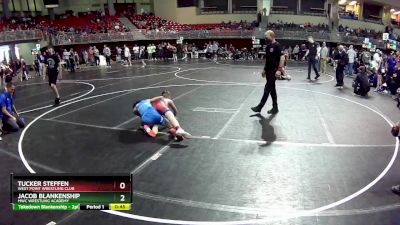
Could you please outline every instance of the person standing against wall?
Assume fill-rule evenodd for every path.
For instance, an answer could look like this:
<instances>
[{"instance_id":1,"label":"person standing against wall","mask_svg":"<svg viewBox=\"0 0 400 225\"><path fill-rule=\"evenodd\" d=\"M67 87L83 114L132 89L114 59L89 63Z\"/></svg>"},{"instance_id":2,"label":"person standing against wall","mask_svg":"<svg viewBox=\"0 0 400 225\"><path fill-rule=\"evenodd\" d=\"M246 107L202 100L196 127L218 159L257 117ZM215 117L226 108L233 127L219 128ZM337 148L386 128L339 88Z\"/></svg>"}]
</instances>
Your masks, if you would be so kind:
<instances>
[{"instance_id":1,"label":"person standing against wall","mask_svg":"<svg viewBox=\"0 0 400 225\"><path fill-rule=\"evenodd\" d=\"M88 59L91 66L93 66L94 62L94 51L92 46L90 46L88 52Z\"/></svg>"},{"instance_id":2,"label":"person standing against wall","mask_svg":"<svg viewBox=\"0 0 400 225\"><path fill-rule=\"evenodd\" d=\"M146 49L147 53L147 57L148 61L152 61L152 44L149 44Z\"/></svg>"},{"instance_id":3,"label":"person standing against wall","mask_svg":"<svg viewBox=\"0 0 400 225\"><path fill-rule=\"evenodd\" d=\"M70 70L70 59L69 61L70 56L70 52L68 51L66 50L68 49L64 49L63 54L63 58L66 65L66 70Z\"/></svg>"},{"instance_id":4,"label":"person standing against wall","mask_svg":"<svg viewBox=\"0 0 400 225\"><path fill-rule=\"evenodd\" d=\"M321 66L321 73L323 74L327 74L327 65L329 53L329 50L326 45L326 42L323 42L320 54Z\"/></svg>"},{"instance_id":5,"label":"person standing against wall","mask_svg":"<svg viewBox=\"0 0 400 225\"><path fill-rule=\"evenodd\" d=\"M125 60L124 60L126 64L126 65L131 66L132 66L131 55L129 48L128 49L127 45L124 45L124 54Z\"/></svg>"},{"instance_id":6,"label":"person standing against wall","mask_svg":"<svg viewBox=\"0 0 400 225\"><path fill-rule=\"evenodd\" d=\"M264 89L264 93L260 102L257 106L250 108L255 112L259 113L262 109L267 101L270 94L273 102L273 108L267 112L270 114L275 114L279 112L278 108L276 87L275 84L276 78L275 74L278 69L281 56L281 47L279 43L275 39L275 33L271 30L267 30L265 34L267 46L266 47L266 60L264 70L262 74L266 79L266 84Z\"/></svg>"},{"instance_id":7,"label":"person standing against wall","mask_svg":"<svg viewBox=\"0 0 400 225\"><path fill-rule=\"evenodd\" d=\"M353 76L354 68L354 64L356 57L357 53L355 51L353 47L353 45L350 45L348 52L347 50L348 62L349 60L347 67L347 72L348 76L352 77Z\"/></svg>"},{"instance_id":8,"label":"person standing against wall","mask_svg":"<svg viewBox=\"0 0 400 225\"><path fill-rule=\"evenodd\" d=\"M43 55L40 51L38 56L39 66L39 76L41 76L45 77L44 71L45 69L45 52Z\"/></svg>"},{"instance_id":9,"label":"person standing against wall","mask_svg":"<svg viewBox=\"0 0 400 225\"><path fill-rule=\"evenodd\" d=\"M104 45L103 52L104 55L106 60L106 66L110 68L111 68L111 52L110 48L106 45Z\"/></svg>"},{"instance_id":10,"label":"person standing against wall","mask_svg":"<svg viewBox=\"0 0 400 225\"><path fill-rule=\"evenodd\" d=\"M300 53L299 45L296 45L293 50L294 59L297 61L299 60L299 51Z\"/></svg>"},{"instance_id":11,"label":"person standing against wall","mask_svg":"<svg viewBox=\"0 0 400 225\"><path fill-rule=\"evenodd\" d=\"M93 50L95 61L95 65L98 66L100 65L100 53L99 51L96 47L95 45L93 48Z\"/></svg>"},{"instance_id":12,"label":"person standing against wall","mask_svg":"<svg viewBox=\"0 0 400 225\"><path fill-rule=\"evenodd\" d=\"M135 44L132 50L133 50L134 58L134 60L138 60L139 59L140 49L138 45L136 44Z\"/></svg>"}]
</instances>

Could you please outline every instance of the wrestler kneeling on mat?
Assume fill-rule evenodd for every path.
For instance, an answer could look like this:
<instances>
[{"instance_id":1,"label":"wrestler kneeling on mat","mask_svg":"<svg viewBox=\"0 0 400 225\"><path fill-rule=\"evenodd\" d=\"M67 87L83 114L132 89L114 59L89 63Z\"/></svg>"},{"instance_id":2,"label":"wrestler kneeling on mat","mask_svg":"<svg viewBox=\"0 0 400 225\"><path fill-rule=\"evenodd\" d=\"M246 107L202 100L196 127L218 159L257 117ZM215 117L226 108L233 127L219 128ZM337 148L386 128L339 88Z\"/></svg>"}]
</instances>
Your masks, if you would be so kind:
<instances>
[{"instance_id":1,"label":"wrestler kneeling on mat","mask_svg":"<svg viewBox=\"0 0 400 225\"><path fill-rule=\"evenodd\" d=\"M276 71L275 76L277 80L286 80L290 81L291 80L291 76L286 74L285 67L286 69L286 56L282 50L282 53L280 59L278 70Z\"/></svg>"},{"instance_id":2,"label":"wrestler kneeling on mat","mask_svg":"<svg viewBox=\"0 0 400 225\"><path fill-rule=\"evenodd\" d=\"M170 132L174 137L174 138L179 140L180 137L187 138L193 137L188 133L182 129L174 114L168 107L165 101L163 96L159 96L154 98L150 99L143 100L135 102L133 106L133 112L140 117L143 128L148 135L152 137L156 136L158 132L158 125L166 126L170 128ZM176 106L174 110L176 111Z\"/></svg>"}]
</instances>

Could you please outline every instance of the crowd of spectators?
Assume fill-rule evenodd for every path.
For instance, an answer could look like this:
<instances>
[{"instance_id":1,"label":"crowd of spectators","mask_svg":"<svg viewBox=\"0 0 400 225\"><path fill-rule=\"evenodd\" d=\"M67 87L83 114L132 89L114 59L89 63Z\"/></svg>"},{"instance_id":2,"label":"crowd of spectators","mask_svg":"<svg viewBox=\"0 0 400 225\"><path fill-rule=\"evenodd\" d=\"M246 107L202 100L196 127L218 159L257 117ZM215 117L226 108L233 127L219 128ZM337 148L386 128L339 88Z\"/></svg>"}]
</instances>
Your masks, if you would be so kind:
<instances>
[{"instance_id":1,"label":"crowd of spectators","mask_svg":"<svg viewBox=\"0 0 400 225\"><path fill-rule=\"evenodd\" d=\"M389 95L397 101L397 107L400 107L400 52L398 51L387 49L385 50L361 48L355 48L352 46L343 46L341 45L337 48L328 48L325 43L321 44L316 42L317 48L316 67L319 72L326 73L326 64L329 63L335 70L342 69L341 73L349 77L358 79L362 74L368 81L368 87L365 88L373 87L376 92ZM292 46L282 48L288 59L299 60L305 60L308 50L306 44ZM358 86L355 84L355 94L358 94L357 90ZM341 54L344 57L336 57Z\"/></svg>"},{"instance_id":2,"label":"crowd of spectators","mask_svg":"<svg viewBox=\"0 0 400 225\"><path fill-rule=\"evenodd\" d=\"M315 25L311 23L299 24L289 23L278 20L276 23L269 23L268 26L269 29L278 30L292 31L305 30L311 32L319 32L323 33L325 32L329 32L330 30L329 26L326 24L319 24Z\"/></svg>"},{"instance_id":3,"label":"crowd of spectators","mask_svg":"<svg viewBox=\"0 0 400 225\"><path fill-rule=\"evenodd\" d=\"M338 27L338 31L346 36L352 36L364 38L370 38L380 40L384 39L383 38L383 32L379 31L376 31L372 29L360 29L362 28L354 29L347 26L343 26L341 23ZM400 35L394 33L394 29L390 26L386 26L385 29L385 33L389 33L389 39L394 40L400 41Z\"/></svg>"},{"instance_id":4,"label":"crowd of spectators","mask_svg":"<svg viewBox=\"0 0 400 225\"><path fill-rule=\"evenodd\" d=\"M224 22L216 24L181 24L158 17L151 13L143 13L139 15L133 15L130 13L125 14L138 29L142 29L150 31L152 30L159 31L178 31L201 30L252 30L259 25L256 21L250 22L244 21L242 20L238 22L234 21Z\"/></svg>"},{"instance_id":5,"label":"crowd of spectators","mask_svg":"<svg viewBox=\"0 0 400 225\"><path fill-rule=\"evenodd\" d=\"M354 11L343 11L339 12L339 14L340 18L347 19L358 20L358 16L356 15Z\"/></svg>"},{"instance_id":6,"label":"crowd of spectators","mask_svg":"<svg viewBox=\"0 0 400 225\"><path fill-rule=\"evenodd\" d=\"M104 12L99 10L99 11L80 13L77 15L71 11L62 15L57 15L57 19L53 21L47 16L38 16L34 17L30 16L15 16L7 20L0 21L0 31L9 31L30 30L37 29L54 34L60 31L63 32L71 32L79 34L121 32L125 32L129 31L119 20L117 16L109 16Z\"/></svg>"}]
</instances>

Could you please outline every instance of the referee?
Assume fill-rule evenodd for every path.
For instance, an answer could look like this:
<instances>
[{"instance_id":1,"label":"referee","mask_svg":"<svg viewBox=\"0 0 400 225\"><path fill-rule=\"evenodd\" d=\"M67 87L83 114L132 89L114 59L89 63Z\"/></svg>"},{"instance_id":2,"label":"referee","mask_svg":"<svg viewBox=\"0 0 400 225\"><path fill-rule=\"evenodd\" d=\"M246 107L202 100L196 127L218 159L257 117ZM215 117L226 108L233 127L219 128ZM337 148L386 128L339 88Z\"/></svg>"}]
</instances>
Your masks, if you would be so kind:
<instances>
[{"instance_id":1,"label":"referee","mask_svg":"<svg viewBox=\"0 0 400 225\"><path fill-rule=\"evenodd\" d=\"M305 54L304 58L308 57L308 74L307 79L310 80L311 70L312 67L316 75L315 79L317 80L320 76L318 71L316 65L318 58L317 44L315 43L313 38L310 35L308 38L308 45L307 43L308 49L306 55Z\"/></svg>"},{"instance_id":2,"label":"referee","mask_svg":"<svg viewBox=\"0 0 400 225\"><path fill-rule=\"evenodd\" d=\"M273 108L267 112L270 114L275 114L279 112L278 108L277 99L277 95L275 83L276 79L275 74L278 69L281 55L281 47L279 43L275 39L275 33L271 30L265 31L266 42L267 46L266 47L266 61L264 69L262 76L265 77L267 81L264 89L264 93L260 102L257 106L250 108L255 112L259 113L262 109L267 101L270 94L273 102Z\"/></svg>"}]
</instances>

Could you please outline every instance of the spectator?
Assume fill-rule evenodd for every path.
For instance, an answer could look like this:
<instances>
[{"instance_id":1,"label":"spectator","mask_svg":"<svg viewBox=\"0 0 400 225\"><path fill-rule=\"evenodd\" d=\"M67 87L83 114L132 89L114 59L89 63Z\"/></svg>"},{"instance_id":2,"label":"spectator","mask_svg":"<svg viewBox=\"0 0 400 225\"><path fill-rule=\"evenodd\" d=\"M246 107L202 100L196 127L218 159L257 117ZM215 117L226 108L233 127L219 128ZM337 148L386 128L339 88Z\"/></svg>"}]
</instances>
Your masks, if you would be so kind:
<instances>
[{"instance_id":1,"label":"spectator","mask_svg":"<svg viewBox=\"0 0 400 225\"><path fill-rule=\"evenodd\" d=\"M38 59L36 59L35 58L34 63L35 76L38 76L39 78L40 74L40 63Z\"/></svg>"},{"instance_id":2,"label":"spectator","mask_svg":"<svg viewBox=\"0 0 400 225\"><path fill-rule=\"evenodd\" d=\"M104 55L106 60L106 66L110 68L111 68L111 52L110 48L106 45L104 45L103 52Z\"/></svg>"},{"instance_id":3,"label":"spectator","mask_svg":"<svg viewBox=\"0 0 400 225\"><path fill-rule=\"evenodd\" d=\"M88 59L91 66L93 66L94 62L95 62L94 51L93 47L91 46L90 45L88 52L88 57L89 55Z\"/></svg>"},{"instance_id":4,"label":"spectator","mask_svg":"<svg viewBox=\"0 0 400 225\"><path fill-rule=\"evenodd\" d=\"M132 66L131 57L130 51L128 47L126 46L128 45L124 45L124 56L125 58L124 62L125 60L125 65L127 65Z\"/></svg>"},{"instance_id":5,"label":"spectator","mask_svg":"<svg viewBox=\"0 0 400 225\"><path fill-rule=\"evenodd\" d=\"M85 65L88 65L88 61L89 57L88 52L85 48L82 53L83 59Z\"/></svg>"},{"instance_id":6,"label":"spectator","mask_svg":"<svg viewBox=\"0 0 400 225\"><path fill-rule=\"evenodd\" d=\"M95 61L95 65L98 66L100 65L100 53L98 49L97 49L95 45L93 48L94 59Z\"/></svg>"},{"instance_id":7,"label":"spectator","mask_svg":"<svg viewBox=\"0 0 400 225\"><path fill-rule=\"evenodd\" d=\"M2 65L0 69L0 73L1 85L3 88L4 84L4 79L6 82L6 84L10 82L7 82L7 81L12 80L12 76L13 72L11 68L7 65Z\"/></svg>"},{"instance_id":8,"label":"spectator","mask_svg":"<svg viewBox=\"0 0 400 225\"><path fill-rule=\"evenodd\" d=\"M299 59L299 54L300 50L299 45L296 45L293 50L293 54L296 61L300 60Z\"/></svg>"},{"instance_id":9,"label":"spectator","mask_svg":"<svg viewBox=\"0 0 400 225\"><path fill-rule=\"evenodd\" d=\"M147 46L147 50L148 60L152 60L152 44L150 44Z\"/></svg>"},{"instance_id":10,"label":"spectator","mask_svg":"<svg viewBox=\"0 0 400 225\"><path fill-rule=\"evenodd\" d=\"M69 57L70 67L70 72L73 73L75 72L75 66L76 66L74 54L72 48L71 50L72 54L70 58Z\"/></svg>"},{"instance_id":11,"label":"spectator","mask_svg":"<svg viewBox=\"0 0 400 225\"><path fill-rule=\"evenodd\" d=\"M139 45L138 47L136 43L133 48L134 60L138 60L139 58L139 52L140 54Z\"/></svg>"},{"instance_id":12,"label":"spectator","mask_svg":"<svg viewBox=\"0 0 400 225\"><path fill-rule=\"evenodd\" d=\"M69 60L71 56L69 51L66 50L68 49L64 49L63 54L63 59L65 63L67 71L68 70L70 70L70 60Z\"/></svg>"},{"instance_id":13,"label":"spectator","mask_svg":"<svg viewBox=\"0 0 400 225\"><path fill-rule=\"evenodd\" d=\"M74 59L76 67L78 68L80 64L80 60L79 55L77 51L74 51L73 55L74 53Z\"/></svg>"},{"instance_id":14,"label":"spectator","mask_svg":"<svg viewBox=\"0 0 400 225\"><path fill-rule=\"evenodd\" d=\"M38 57L37 56L39 63L39 70L40 68L39 76L43 76L41 75L45 76L44 72L45 68L45 57L46 51L43 55L41 52L39 52Z\"/></svg>"},{"instance_id":15,"label":"spectator","mask_svg":"<svg viewBox=\"0 0 400 225\"><path fill-rule=\"evenodd\" d=\"M178 61L177 51L177 47L176 46L172 46L172 44L170 48L172 49L173 55L173 61L176 62Z\"/></svg>"},{"instance_id":16,"label":"spectator","mask_svg":"<svg viewBox=\"0 0 400 225\"><path fill-rule=\"evenodd\" d=\"M354 68L354 64L356 57L357 54L355 50L354 52L353 45L350 45L348 52L347 50L348 63L347 68L347 72L348 76L352 77L353 75Z\"/></svg>"},{"instance_id":17,"label":"spectator","mask_svg":"<svg viewBox=\"0 0 400 225\"><path fill-rule=\"evenodd\" d=\"M294 57L292 56L293 50L291 46L290 46L289 45L288 52L288 59L290 60Z\"/></svg>"},{"instance_id":18,"label":"spectator","mask_svg":"<svg viewBox=\"0 0 400 225\"><path fill-rule=\"evenodd\" d=\"M381 70L382 60L381 53L379 49L378 48L373 56L373 60L371 62L371 66L377 76L377 86L375 90L375 91L380 92L382 91L382 77Z\"/></svg>"},{"instance_id":19,"label":"spectator","mask_svg":"<svg viewBox=\"0 0 400 225\"><path fill-rule=\"evenodd\" d=\"M122 58L122 50L118 45L116 48L116 62L121 62L122 61L121 56Z\"/></svg>"},{"instance_id":20,"label":"spectator","mask_svg":"<svg viewBox=\"0 0 400 225\"><path fill-rule=\"evenodd\" d=\"M329 50L326 45L326 42L323 42L322 47L320 52L321 66L321 73L323 74L327 74L327 66Z\"/></svg>"}]
</instances>

